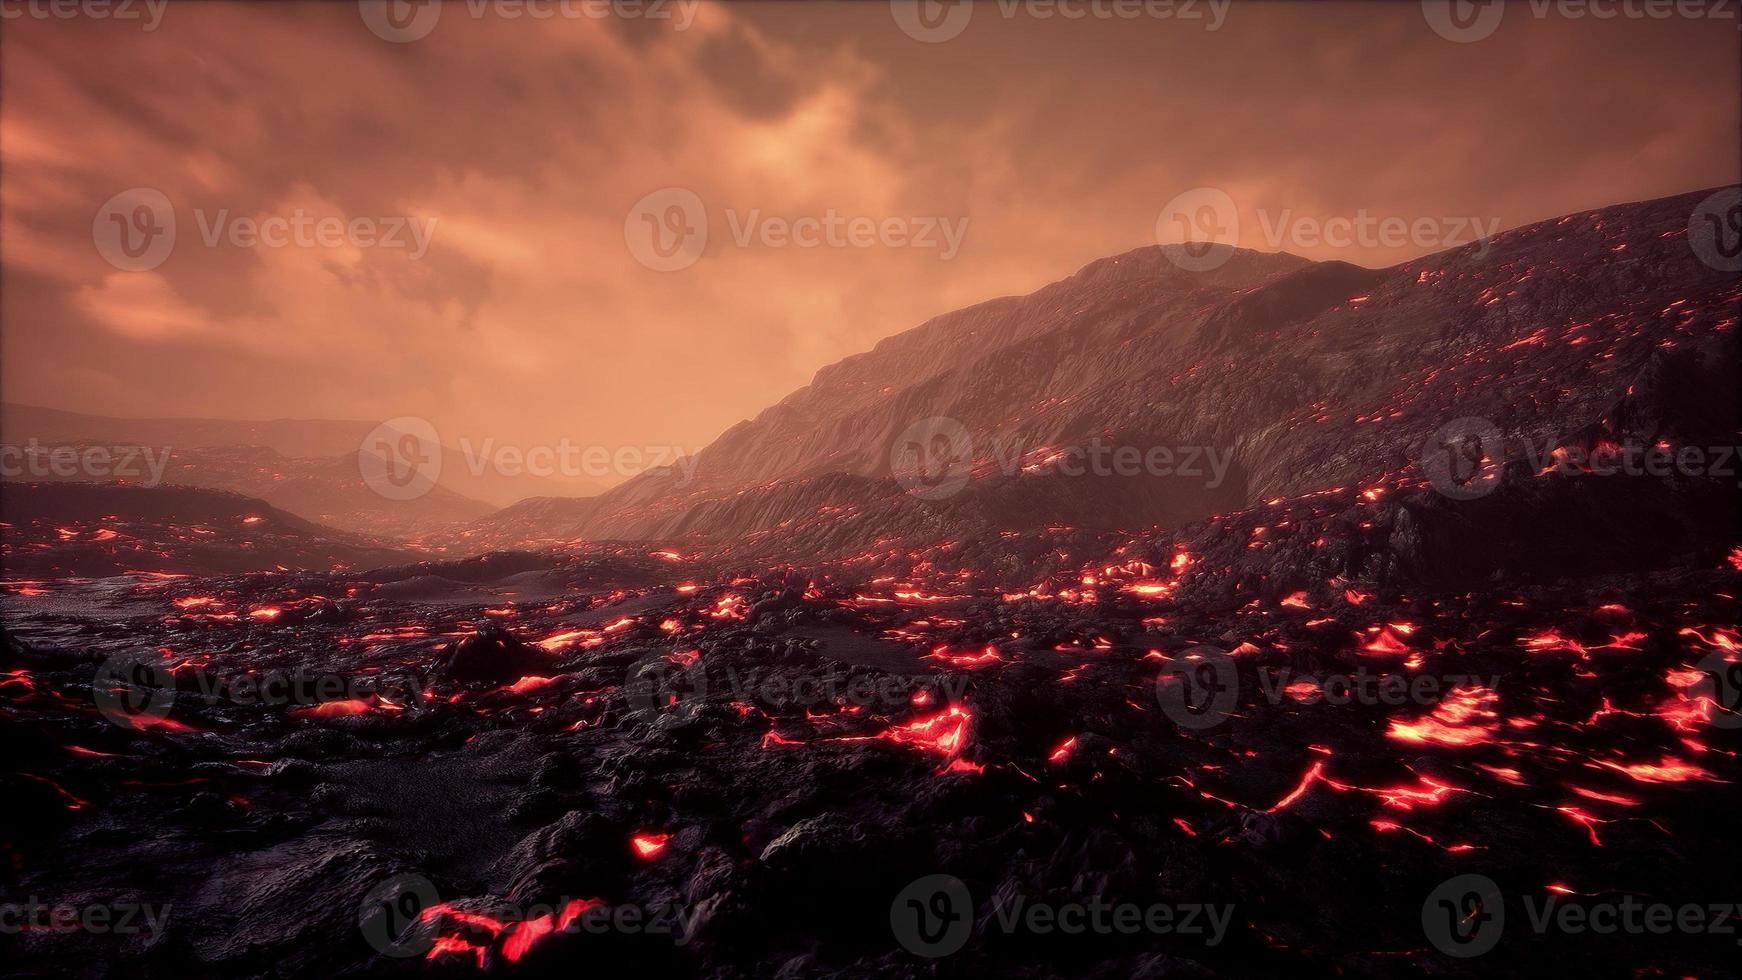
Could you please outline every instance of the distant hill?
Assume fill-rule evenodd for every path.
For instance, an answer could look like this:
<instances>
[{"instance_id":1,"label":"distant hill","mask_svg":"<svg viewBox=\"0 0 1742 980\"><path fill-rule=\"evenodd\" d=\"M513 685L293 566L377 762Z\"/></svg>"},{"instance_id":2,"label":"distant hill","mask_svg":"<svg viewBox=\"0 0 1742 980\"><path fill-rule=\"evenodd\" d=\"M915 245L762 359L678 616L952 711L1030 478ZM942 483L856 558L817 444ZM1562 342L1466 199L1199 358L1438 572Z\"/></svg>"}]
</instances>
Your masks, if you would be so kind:
<instances>
[{"instance_id":1,"label":"distant hill","mask_svg":"<svg viewBox=\"0 0 1742 980\"><path fill-rule=\"evenodd\" d=\"M102 577L134 572L193 574L229 574L282 568L324 570L337 566L368 568L413 562L420 556L380 541L318 525L254 499L223 491L175 486L140 487L119 483L0 483L0 550L7 578L75 576Z\"/></svg>"},{"instance_id":2,"label":"distant hill","mask_svg":"<svg viewBox=\"0 0 1742 980\"><path fill-rule=\"evenodd\" d=\"M508 476L488 470L474 475L463 453L444 444L440 482L426 495L409 501L388 500L373 492L362 479L358 459L360 444L378 423L355 420L313 420L131 419L88 415L24 405L0 404L0 444L23 446L33 439L46 446L136 445L171 450L165 482L233 491L261 498L304 517L352 530L403 535L437 524L469 521L526 497L597 493L598 483L567 482L527 475ZM37 474L24 479L55 480L56 476Z\"/></svg>"}]
</instances>

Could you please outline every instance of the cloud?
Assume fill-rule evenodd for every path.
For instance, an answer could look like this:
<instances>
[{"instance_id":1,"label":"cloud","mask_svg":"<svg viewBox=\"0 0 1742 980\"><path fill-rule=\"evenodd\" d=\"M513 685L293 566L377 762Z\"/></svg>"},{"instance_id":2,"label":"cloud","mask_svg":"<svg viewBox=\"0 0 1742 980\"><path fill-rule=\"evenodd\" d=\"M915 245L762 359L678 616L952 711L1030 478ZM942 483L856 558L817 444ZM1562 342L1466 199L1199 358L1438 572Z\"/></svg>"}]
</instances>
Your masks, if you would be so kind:
<instances>
[{"instance_id":1,"label":"cloud","mask_svg":"<svg viewBox=\"0 0 1742 980\"><path fill-rule=\"evenodd\" d=\"M99 286L80 286L75 297L74 304L94 321L126 338L149 341L181 340L213 332L213 325L207 315L181 298L160 274L146 272L115 272L104 276Z\"/></svg>"},{"instance_id":2,"label":"cloud","mask_svg":"<svg viewBox=\"0 0 1742 980\"><path fill-rule=\"evenodd\" d=\"M882 4L705 4L690 29L624 20L504 18L450 3L429 38L395 45L371 35L351 3L288 5L175 4L150 34L115 22L10 22L0 41L0 159L6 248L0 278L7 397L90 411L143 415L421 417L476 441L694 447L807 382L816 369L942 312L997 295L1032 290L1096 258L1150 242L1161 204L1190 186L1219 185L1238 198L1248 228L1259 208L1306 214L1478 215L1516 224L1552 213L1719 183L1735 172L1735 89L1714 97L1710 79L1734 67L1733 34L1692 24L1521 25L1479 45L1451 45L1427 34L1418 14L1367 5L1242 5L1219 33L1177 23L1043 22L978 15L959 41L925 46L902 36ZM818 218L968 219L961 255L946 262L935 248L737 245L731 230L749 220ZM200 230L222 212L228 222L308 215L341 221L434 220L427 255L354 243L278 248L205 242ZM132 186L163 190L179 216L175 251L152 272L118 272L91 246L91 220L105 200ZM698 262L679 272L640 265L623 237L630 205L662 187L686 187L705 201L710 237ZM1380 266L1421 251L1410 248L1296 250ZM60 382L73 376L105 379L75 392Z\"/></svg>"}]
</instances>

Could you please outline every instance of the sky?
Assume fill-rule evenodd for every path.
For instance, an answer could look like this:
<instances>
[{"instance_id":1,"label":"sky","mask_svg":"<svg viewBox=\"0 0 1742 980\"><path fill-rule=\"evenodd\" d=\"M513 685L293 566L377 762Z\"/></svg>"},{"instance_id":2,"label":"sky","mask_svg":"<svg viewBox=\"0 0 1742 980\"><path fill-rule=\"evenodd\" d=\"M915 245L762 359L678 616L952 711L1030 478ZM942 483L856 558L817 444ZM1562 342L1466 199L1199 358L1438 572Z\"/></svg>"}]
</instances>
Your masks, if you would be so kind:
<instances>
[{"instance_id":1,"label":"sky","mask_svg":"<svg viewBox=\"0 0 1742 980\"><path fill-rule=\"evenodd\" d=\"M1183 213L1247 246L1381 267L1546 216L1731 183L1738 173L1738 34L1735 19L1596 19L1516 3L1480 38L1447 38L1421 3L1071 4L1068 20L1047 3L984 2L968 11L876 2L634 3L455 0L436 12L368 3L133 3L128 20L89 4L62 18L43 3L2 0L0 49L0 390L8 401L109 415L430 420L446 442L694 449L808 382L817 369L954 308L1043 286L1098 258L1157 242Z\"/></svg>"}]
</instances>

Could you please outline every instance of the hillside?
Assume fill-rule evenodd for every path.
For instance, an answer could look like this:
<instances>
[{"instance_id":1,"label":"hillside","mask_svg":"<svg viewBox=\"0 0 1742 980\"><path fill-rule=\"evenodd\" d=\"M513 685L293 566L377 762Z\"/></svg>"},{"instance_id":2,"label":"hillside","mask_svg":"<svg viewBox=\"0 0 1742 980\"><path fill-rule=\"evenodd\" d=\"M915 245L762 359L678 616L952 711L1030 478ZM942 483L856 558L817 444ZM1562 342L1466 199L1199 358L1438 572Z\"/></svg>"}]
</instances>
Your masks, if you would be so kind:
<instances>
[{"instance_id":1,"label":"hillside","mask_svg":"<svg viewBox=\"0 0 1742 980\"><path fill-rule=\"evenodd\" d=\"M728 432L701 453L692 483L672 473L649 472L593 500L527 502L490 516L466 532L469 547L589 539L763 540L768 553L841 553L882 539L953 540L1049 521L1103 529L1182 524L1273 498L1371 482L1414 469L1431 434L1461 417L1484 418L1506 436L1509 455L1592 437L1689 438L1730 431L1703 406L1732 404L1734 325L1742 284L1699 261L1686 242L1689 214L1705 192L1573 214L1507 231L1494 239L1379 270L1238 250L1214 272L1188 273L1155 246L1104 259L1027 296L999 299L939 317L819 372L811 384ZM971 437L973 478L948 497L915 497L897 478L901 433L933 416L953 419ZM1176 473L1074 478L1057 462L1068 450L1098 446L1173 450ZM1223 462L1221 473L1185 473L1184 453Z\"/></svg>"}]
</instances>

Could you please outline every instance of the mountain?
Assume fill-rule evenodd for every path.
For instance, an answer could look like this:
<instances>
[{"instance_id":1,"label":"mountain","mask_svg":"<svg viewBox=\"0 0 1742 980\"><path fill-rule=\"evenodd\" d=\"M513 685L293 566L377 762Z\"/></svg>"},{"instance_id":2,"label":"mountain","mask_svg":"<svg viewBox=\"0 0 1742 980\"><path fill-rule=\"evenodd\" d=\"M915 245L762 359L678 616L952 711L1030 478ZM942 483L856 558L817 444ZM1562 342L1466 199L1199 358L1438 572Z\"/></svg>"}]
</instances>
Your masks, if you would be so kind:
<instances>
[{"instance_id":1,"label":"mountain","mask_svg":"<svg viewBox=\"0 0 1742 980\"><path fill-rule=\"evenodd\" d=\"M23 447L33 440L44 446L142 446L171 455L162 480L182 485L229 490L260 498L312 520L362 532L406 535L435 525L470 521L528 496L598 492L598 483L571 483L524 474L506 475L487 468L475 473L465 453L443 444L440 479L427 493L410 500L389 500L374 492L363 480L359 464L360 447L377 423L357 420L317 420L128 419L88 415L14 404L0 405L0 434L5 445ZM45 471L26 477L36 480L68 479Z\"/></svg>"},{"instance_id":2,"label":"mountain","mask_svg":"<svg viewBox=\"0 0 1742 980\"><path fill-rule=\"evenodd\" d=\"M1417 468L1429 437L1461 417L1483 418L1505 436L1508 455L1595 438L1733 439L1732 404L1739 281L1701 262L1686 241L1691 212L1709 191L1567 215L1382 270L1237 249L1214 271L1187 271L1178 246L1144 248L1102 260L1027 296L1001 298L942 316L818 372L812 384L731 429L700 453L691 483L672 471L651 471L594 499L527 501L489 516L466 532L472 547L577 539L700 538L773 554L840 554L884 540L959 540L1056 523L1106 529L1182 524L1278 497L1359 485ZM953 495L908 494L899 436L934 416L955 420L972 444L972 477ZM1170 448L1176 472L1186 452L1225 463L1222 474L1081 478L1065 467L1097 447Z\"/></svg>"},{"instance_id":3,"label":"mountain","mask_svg":"<svg viewBox=\"0 0 1742 980\"><path fill-rule=\"evenodd\" d=\"M224 574L297 568L326 570L335 567L371 568L410 562L420 557L375 539L318 525L254 499L223 491L179 486L140 486L116 483L8 483L0 484L0 523L5 532L0 547L8 577L107 577L125 574Z\"/></svg>"}]
</instances>

